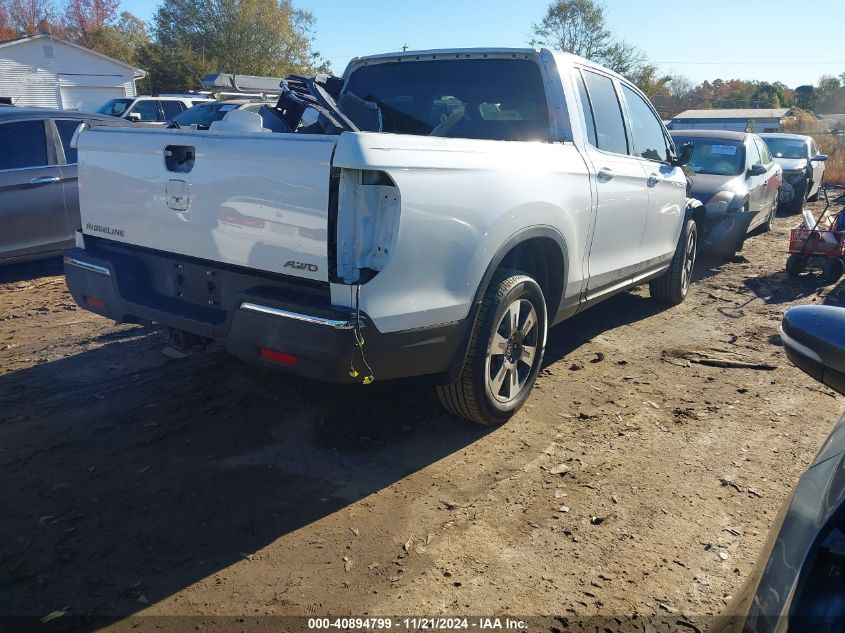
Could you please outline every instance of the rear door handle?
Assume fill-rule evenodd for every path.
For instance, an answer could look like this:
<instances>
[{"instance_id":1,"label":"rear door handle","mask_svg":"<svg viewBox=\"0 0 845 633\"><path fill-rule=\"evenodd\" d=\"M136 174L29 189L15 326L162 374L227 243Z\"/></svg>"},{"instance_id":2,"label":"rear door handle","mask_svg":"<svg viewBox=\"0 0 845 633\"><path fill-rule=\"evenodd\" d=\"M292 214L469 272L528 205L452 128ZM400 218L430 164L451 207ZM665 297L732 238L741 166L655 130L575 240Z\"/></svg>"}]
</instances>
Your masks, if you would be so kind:
<instances>
[{"instance_id":1,"label":"rear door handle","mask_svg":"<svg viewBox=\"0 0 845 633\"><path fill-rule=\"evenodd\" d=\"M61 181L61 177L55 176L43 176L31 179L28 184L31 186L40 186L50 184L57 183Z\"/></svg>"},{"instance_id":2,"label":"rear door handle","mask_svg":"<svg viewBox=\"0 0 845 633\"><path fill-rule=\"evenodd\" d=\"M661 179L660 178L657 174L653 173L649 175L647 182L648 187L654 187L659 183Z\"/></svg>"},{"instance_id":3,"label":"rear door handle","mask_svg":"<svg viewBox=\"0 0 845 633\"><path fill-rule=\"evenodd\" d=\"M598 170L596 177L597 182L602 183L608 182L614 178L615 174L611 169L607 168L603 168Z\"/></svg>"}]
</instances>

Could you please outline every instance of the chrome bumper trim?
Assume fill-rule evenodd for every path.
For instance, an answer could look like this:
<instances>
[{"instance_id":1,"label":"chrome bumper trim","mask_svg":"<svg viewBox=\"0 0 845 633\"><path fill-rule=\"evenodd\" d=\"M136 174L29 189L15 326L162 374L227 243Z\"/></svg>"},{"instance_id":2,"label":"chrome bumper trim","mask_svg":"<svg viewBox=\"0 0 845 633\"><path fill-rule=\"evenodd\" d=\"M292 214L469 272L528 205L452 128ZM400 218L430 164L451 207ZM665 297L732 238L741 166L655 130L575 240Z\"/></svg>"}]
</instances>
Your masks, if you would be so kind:
<instances>
[{"instance_id":1,"label":"chrome bumper trim","mask_svg":"<svg viewBox=\"0 0 845 633\"><path fill-rule=\"evenodd\" d=\"M353 329L354 325L351 321L334 319L299 313L254 303L245 302L240 305L240 309L250 312L312 324L330 328L342 330Z\"/></svg>"},{"instance_id":2,"label":"chrome bumper trim","mask_svg":"<svg viewBox=\"0 0 845 633\"><path fill-rule=\"evenodd\" d=\"M110 272L108 268L65 255L63 258L64 263L70 265L74 266L93 272L107 276L110 276Z\"/></svg>"},{"instance_id":3,"label":"chrome bumper trim","mask_svg":"<svg viewBox=\"0 0 845 633\"><path fill-rule=\"evenodd\" d=\"M808 358L820 364L823 364L818 354L807 346L797 341L785 333L782 327L780 329L780 336L783 346L788 347Z\"/></svg>"}]
</instances>

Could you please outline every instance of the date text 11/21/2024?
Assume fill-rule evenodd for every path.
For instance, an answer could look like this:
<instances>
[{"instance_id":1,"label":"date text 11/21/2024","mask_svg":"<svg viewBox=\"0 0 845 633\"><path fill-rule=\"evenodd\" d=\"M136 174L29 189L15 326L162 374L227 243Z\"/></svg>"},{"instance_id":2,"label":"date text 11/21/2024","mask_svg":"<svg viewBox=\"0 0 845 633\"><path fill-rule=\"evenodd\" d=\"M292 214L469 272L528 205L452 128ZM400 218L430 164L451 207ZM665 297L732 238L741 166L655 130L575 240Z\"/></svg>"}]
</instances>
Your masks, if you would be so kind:
<instances>
[{"instance_id":1,"label":"date text 11/21/2024","mask_svg":"<svg viewBox=\"0 0 845 633\"><path fill-rule=\"evenodd\" d=\"M527 624L523 620L508 618L484 617L471 618L461 617L413 617L399 618L379 617L357 618L352 617L334 618L318 618L308 618L307 623L308 630L328 630L332 629L349 630L355 629L370 630L390 630L394 628L409 630L421 630L425 629L434 630L503 630L522 631L526 630Z\"/></svg>"}]
</instances>

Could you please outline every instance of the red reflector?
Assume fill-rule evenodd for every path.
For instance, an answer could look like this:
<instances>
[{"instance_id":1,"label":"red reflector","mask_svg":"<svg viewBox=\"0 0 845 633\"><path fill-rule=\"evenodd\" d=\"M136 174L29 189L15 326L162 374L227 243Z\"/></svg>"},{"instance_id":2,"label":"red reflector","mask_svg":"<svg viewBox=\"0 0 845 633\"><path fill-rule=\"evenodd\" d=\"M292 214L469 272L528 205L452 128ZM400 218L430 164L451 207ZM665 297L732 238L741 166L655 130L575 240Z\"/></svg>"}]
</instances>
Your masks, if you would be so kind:
<instances>
[{"instance_id":1,"label":"red reflector","mask_svg":"<svg viewBox=\"0 0 845 633\"><path fill-rule=\"evenodd\" d=\"M263 219L245 215L232 211L233 212L220 211L218 214L218 220L221 222L226 224L242 226L252 228L264 228L265 222Z\"/></svg>"},{"instance_id":2,"label":"red reflector","mask_svg":"<svg viewBox=\"0 0 845 633\"><path fill-rule=\"evenodd\" d=\"M259 348L260 357L267 360L295 367L298 363L296 356L267 348Z\"/></svg>"},{"instance_id":3,"label":"red reflector","mask_svg":"<svg viewBox=\"0 0 845 633\"><path fill-rule=\"evenodd\" d=\"M85 296L85 302L89 307L101 309L105 309L105 304L103 300L99 298L92 296Z\"/></svg>"}]
</instances>

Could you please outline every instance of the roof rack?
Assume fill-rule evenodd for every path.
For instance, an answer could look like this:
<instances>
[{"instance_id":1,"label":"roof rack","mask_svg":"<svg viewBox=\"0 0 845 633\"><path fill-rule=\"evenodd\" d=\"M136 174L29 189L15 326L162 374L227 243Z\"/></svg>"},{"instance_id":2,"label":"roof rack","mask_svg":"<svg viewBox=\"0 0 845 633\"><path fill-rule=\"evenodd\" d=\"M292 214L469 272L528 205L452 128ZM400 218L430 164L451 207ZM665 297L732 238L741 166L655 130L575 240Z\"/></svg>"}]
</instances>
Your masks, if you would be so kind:
<instances>
[{"instance_id":1,"label":"roof rack","mask_svg":"<svg viewBox=\"0 0 845 633\"><path fill-rule=\"evenodd\" d=\"M200 80L203 89L216 93L225 93L233 96L237 94L262 97L271 96L278 96L282 91L280 87L282 78L241 75L223 73L209 73Z\"/></svg>"}]
</instances>

